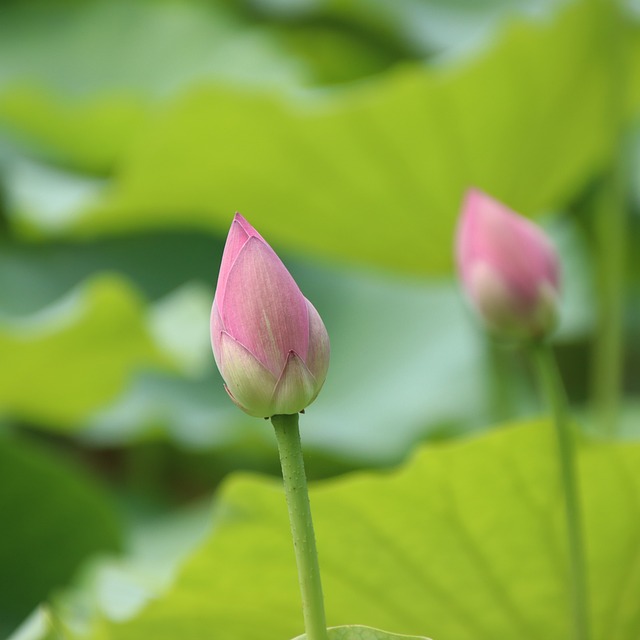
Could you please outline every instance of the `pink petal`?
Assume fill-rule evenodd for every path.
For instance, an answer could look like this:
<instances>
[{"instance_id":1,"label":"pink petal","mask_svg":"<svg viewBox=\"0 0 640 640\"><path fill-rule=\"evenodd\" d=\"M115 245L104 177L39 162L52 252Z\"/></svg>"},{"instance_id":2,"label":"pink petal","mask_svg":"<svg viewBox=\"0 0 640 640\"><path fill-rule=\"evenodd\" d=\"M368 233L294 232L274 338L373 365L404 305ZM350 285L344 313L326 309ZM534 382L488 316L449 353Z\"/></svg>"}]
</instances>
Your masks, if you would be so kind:
<instances>
[{"instance_id":1,"label":"pink petal","mask_svg":"<svg viewBox=\"0 0 640 640\"><path fill-rule=\"evenodd\" d=\"M240 213L236 212L229 231L225 244L216 288L215 299L221 301L224 297L224 293L229 273L237 257L245 243L250 237L254 237L258 238L267 244L259 233L248 222Z\"/></svg>"},{"instance_id":2,"label":"pink petal","mask_svg":"<svg viewBox=\"0 0 640 640\"><path fill-rule=\"evenodd\" d=\"M559 279L557 258L553 249L542 230L535 224L512 211L504 205L478 190L472 189L467 194L457 240L457 255L459 268L466 287L470 289L473 270L481 262L494 269L504 283L525 307L535 303L540 283L544 281L557 288Z\"/></svg>"},{"instance_id":3,"label":"pink petal","mask_svg":"<svg viewBox=\"0 0 640 640\"><path fill-rule=\"evenodd\" d=\"M226 241L221 262L215 294L215 300L219 303L223 300L229 273L238 255L250 236L242 224L247 222L237 213L230 228Z\"/></svg>"},{"instance_id":4,"label":"pink petal","mask_svg":"<svg viewBox=\"0 0 640 640\"><path fill-rule=\"evenodd\" d=\"M309 322L306 301L292 277L273 250L255 235L246 242L229 273L224 298L218 301L222 321L227 331L242 344L276 376L280 374L290 351L296 351L303 358L307 356L309 337Z\"/></svg>"},{"instance_id":5,"label":"pink petal","mask_svg":"<svg viewBox=\"0 0 640 640\"><path fill-rule=\"evenodd\" d=\"M267 417L271 415L270 410L271 399L276 385L276 378L241 344L235 340L227 332L222 332L220 340L220 360L219 369L225 381L230 396L249 414L258 417Z\"/></svg>"},{"instance_id":6,"label":"pink petal","mask_svg":"<svg viewBox=\"0 0 640 640\"><path fill-rule=\"evenodd\" d=\"M557 290L545 281L540 284L534 298L530 304L518 304L518 299L514 299L513 293L504 283L495 269L485 263L478 262L472 271L471 280L471 300L489 327L500 333L508 333L514 336L526 337L531 336L535 337L546 334L557 322Z\"/></svg>"},{"instance_id":7,"label":"pink petal","mask_svg":"<svg viewBox=\"0 0 640 640\"><path fill-rule=\"evenodd\" d=\"M317 391L319 391L326 377L329 365L330 353L330 346L328 333L320 316L314 306L306 299L309 318L309 348L305 362L307 367L314 377L318 386Z\"/></svg>"},{"instance_id":8,"label":"pink petal","mask_svg":"<svg viewBox=\"0 0 640 640\"><path fill-rule=\"evenodd\" d=\"M288 356L286 364L274 390L271 407L271 414L273 415L297 413L307 407L315 398L320 389L316 390L316 381L301 358L292 350Z\"/></svg>"},{"instance_id":9,"label":"pink petal","mask_svg":"<svg viewBox=\"0 0 640 640\"><path fill-rule=\"evenodd\" d=\"M234 217L234 222L237 222L244 230L248 237L256 237L263 241L266 244L268 244L255 228L239 213L237 211Z\"/></svg>"}]
</instances>

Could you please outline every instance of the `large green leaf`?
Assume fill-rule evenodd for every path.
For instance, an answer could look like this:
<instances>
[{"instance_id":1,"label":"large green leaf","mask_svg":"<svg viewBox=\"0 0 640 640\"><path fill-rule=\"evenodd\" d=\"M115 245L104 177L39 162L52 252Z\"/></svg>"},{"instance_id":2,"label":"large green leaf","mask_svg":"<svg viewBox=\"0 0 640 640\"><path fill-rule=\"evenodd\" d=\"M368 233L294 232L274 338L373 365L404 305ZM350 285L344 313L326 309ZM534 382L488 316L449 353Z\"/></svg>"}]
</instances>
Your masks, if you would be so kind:
<instances>
[{"instance_id":1,"label":"large green leaf","mask_svg":"<svg viewBox=\"0 0 640 640\"><path fill-rule=\"evenodd\" d=\"M3 569L0 584L0 635L3 637L55 589L62 587L71 577L81 562L93 553L119 549L121 542L121 535L116 514L105 493L85 472L27 443L3 437L0 441L0 509L3 525L0 540L0 565Z\"/></svg>"},{"instance_id":2,"label":"large green leaf","mask_svg":"<svg viewBox=\"0 0 640 640\"><path fill-rule=\"evenodd\" d=\"M271 93L209 85L184 94L138 135L122 163L112 188L101 202L69 222L68 231L84 236L143 228L186 226L226 229L231 211L239 209L273 242L295 246L298 251L364 261L416 271L446 272L452 265L451 241L463 190L474 183L529 215L562 203L575 194L606 159L611 143L611 124L606 114L607 72L599 51L599 14L595 3L578 3L552 23L513 25L491 51L469 62L434 71L417 65L402 67L368 83L326 95L297 99Z\"/></svg>"},{"instance_id":3,"label":"large green leaf","mask_svg":"<svg viewBox=\"0 0 640 640\"><path fill-rule=\"evenodd\" d=\"M153 366L168 369L172 367L170 358L162 352L153 339L146 324L144 308L138 295L119 277L105 275L89 282L86 286L67 295L56 304L28 317L0 318L0 352L3 356L0 374L0 411L25 419L60 425L78 422L89 413L116 396L137 369Z\"/></svg>"},{"instance_id":4,"label":"large green leaf","mask_svg":"<svg viewBox=\"0 0 640 640\"><path fill-rule=\"evenodd\" d=\"M519 638L533 640L570 637L571 619L563 513L553 431L548 423L541 422L496 430L484 436L423 448L406 467L392 473L364 473L314 486L311 496L330 625L359 623L405 633L460 640ZM101 638L111 640L168 639L199 640L209 632L231 640L254 639L258 628L263 640L279 640L297 635L302 627L297 581L284 498L280 484L260 477L238 476L228 482L222 497L224 520L201 550L192 555L172 591L149 606L138 618L122 624L104 623ZM611 445L594 443L581 446L578 463L585 519L593 640L635 640L638 635L640 584L637 562L640 534L640 445Z\"/></svg>"},{"instance_id":5,"label":"large green leaf","mask_svg":"<svg viewBox=\"0 0 640 640\"><path fill-rule=\"evenodd\" d=\"M93 171L108 172L127 147L131 136L144 121L166 98L203 79L256 84L288 82L304 73L299 62L285 57L273 37L258 28L250 28L221 7L221 3L193 1L119 2L51 3L13 3L0 8L0 129L29 143L53 159Z\"/></svg>"},{"instance_id":6,"label":"large green leaf","mask_svg":"<svg viewBox=\"0 0 640 640\"><path fill-rule=\"evenodd\" d=\"M132 135L171 96L204 81L259 84L300 84L304 82L339 82L368 75L385 68L401 58L459 45L491 31L504 9L494 1L451 8L439 2L416 3L325 2L301 8L306 15L302 20L291 20L280 0L277 7L261 7L252 21L239 3L193 0L178 3L165 0L139 3L96 0L81 3L53 2L8 3L0 8L0 128L56 160L93 171L108 172L126 149ZM518 0L518 11L549 4L549 0ZM265 10L272 13L270 23L265 22ZM293 13L300 13L300 4L296 3Z\"/></svg>"}]
</instances>

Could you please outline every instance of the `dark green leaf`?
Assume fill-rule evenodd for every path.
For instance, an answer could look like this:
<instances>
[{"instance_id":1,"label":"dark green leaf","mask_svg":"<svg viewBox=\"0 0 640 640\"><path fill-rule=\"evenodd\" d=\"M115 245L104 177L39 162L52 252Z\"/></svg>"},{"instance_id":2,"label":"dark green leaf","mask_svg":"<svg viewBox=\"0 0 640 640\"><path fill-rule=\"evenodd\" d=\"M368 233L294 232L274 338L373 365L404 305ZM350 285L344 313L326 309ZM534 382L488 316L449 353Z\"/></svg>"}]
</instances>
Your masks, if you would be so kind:
<instances>
[{"instance_id":1,"label":"dark green leaf","mask_svg":"<svg viewBox=\"0 0 640 640\"><path fill-rule=\"evenodd\" d=\"M119 524L113 507L103 491L85 472L25 442L5 438L0 438L0 509L3 525L0 541L0 565L2 572L0 583L0 634L4 637L44 599L68 582L81 562L97 552L118 550L121 543Z\"/></svg>"}]
</instances>

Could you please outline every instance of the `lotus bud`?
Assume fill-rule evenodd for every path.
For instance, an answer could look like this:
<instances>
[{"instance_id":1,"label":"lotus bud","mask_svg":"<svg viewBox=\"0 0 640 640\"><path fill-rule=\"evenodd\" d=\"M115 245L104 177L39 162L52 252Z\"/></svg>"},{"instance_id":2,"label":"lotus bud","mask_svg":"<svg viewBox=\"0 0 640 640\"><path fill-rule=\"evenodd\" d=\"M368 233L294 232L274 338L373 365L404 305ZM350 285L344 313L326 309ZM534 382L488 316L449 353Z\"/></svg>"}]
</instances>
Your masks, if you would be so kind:
<instances>
[{"instance_id":1,"label":"lotus bud","mask_svg":"<svg viewBox=\"0 0 640 640\"><path fill-rule=\"evenodd\" d=\"M303 295L292 277L274 251L260 235L240 214L235 214L225 245L211 315L211 341L216 364L225 382L225 389L235 404L251 416L268 417L280 414L293 414L301 411L315 400L324 382L329 364L329 337L318 312Z\"/></svg>"},{"instance_id":2,"label":"lotus bud","mask_svg":"<svg viewBox=\"0 0 640 640\"><path fill-rule=\"evenodd\" d=\"M472 189L467 193L458 227L456 248L458 269L466 294L475 309L489 328L499 334L522 339L536 339L548 334L556 324L559 289L559 270L557 254L543 231L536 225L479 190Z\"/></svg>"}]
</instances>

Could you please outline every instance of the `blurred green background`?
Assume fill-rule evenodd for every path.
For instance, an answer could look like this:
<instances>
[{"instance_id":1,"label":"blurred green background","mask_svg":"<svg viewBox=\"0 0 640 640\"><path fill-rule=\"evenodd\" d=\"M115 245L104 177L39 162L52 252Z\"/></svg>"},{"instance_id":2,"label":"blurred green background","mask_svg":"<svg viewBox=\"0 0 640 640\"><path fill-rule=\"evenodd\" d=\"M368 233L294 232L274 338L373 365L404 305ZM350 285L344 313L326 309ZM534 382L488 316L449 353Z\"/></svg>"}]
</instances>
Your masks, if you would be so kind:
<instances>
[{"instance_id":1,"label":"blurred green background","mask_svg":"<svg viewBox=\"0 0 640 640\"><path fill-rule=\"evenodd\" d=\"M504 422L543 414L526 356L487 338L469 313L453 274L452 240L463 192L475 185L546 226L563 258L563 319L554 339L570 398L586 430L632 440L638 433L640 276L636 121L640 110L640 6L593 0L115 0L12 1L0 4L0 637L7 637L44 601L18 638L161 638L160 631L112 631L111 621L134 621L147 599L169 590L178 567L210 530L210 498L231 471L258 471L277 476L277 458L270 425L243 415L228 401L211 355L207 323L223 244L234 211L240 211L274 247L324 319L332 341L332 363L325 389L301 421L309 474L314 480L402 463L421 443L456 439ZM208 637L197 627L177 626L165 637ZM288 627L276 628L253 637L287 637ZM231 640L250 637L235 629L220 634Z\"/></svg>"}]
</instances>

